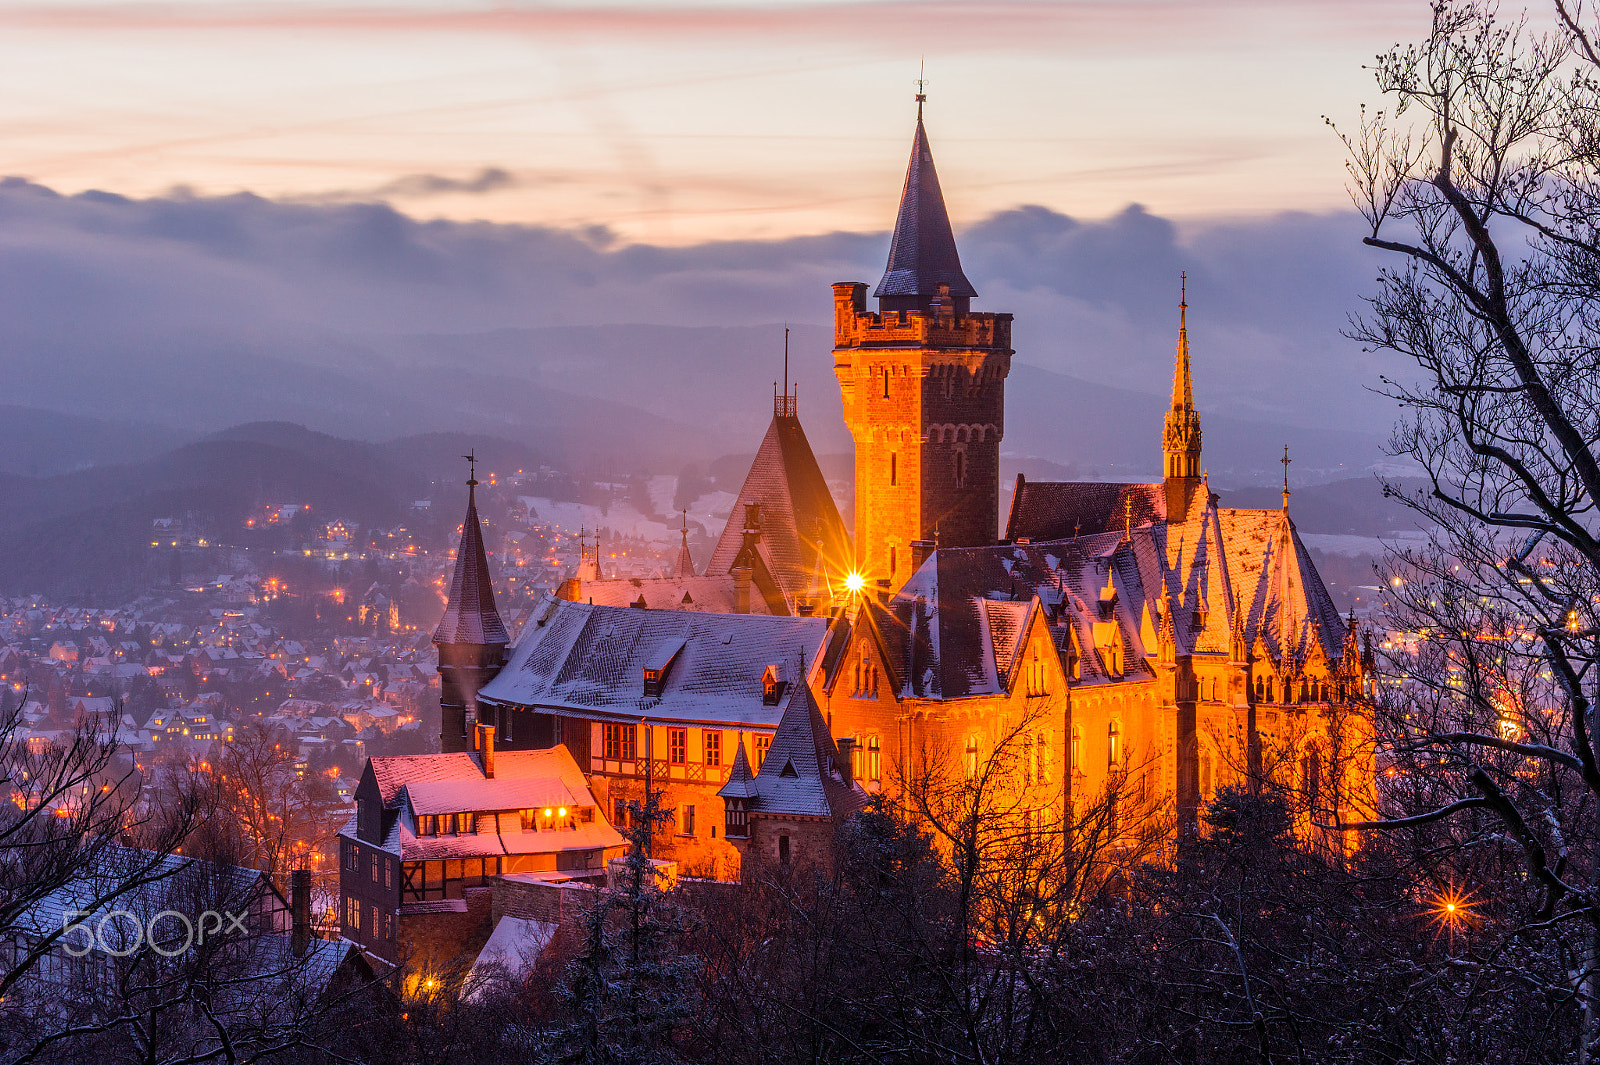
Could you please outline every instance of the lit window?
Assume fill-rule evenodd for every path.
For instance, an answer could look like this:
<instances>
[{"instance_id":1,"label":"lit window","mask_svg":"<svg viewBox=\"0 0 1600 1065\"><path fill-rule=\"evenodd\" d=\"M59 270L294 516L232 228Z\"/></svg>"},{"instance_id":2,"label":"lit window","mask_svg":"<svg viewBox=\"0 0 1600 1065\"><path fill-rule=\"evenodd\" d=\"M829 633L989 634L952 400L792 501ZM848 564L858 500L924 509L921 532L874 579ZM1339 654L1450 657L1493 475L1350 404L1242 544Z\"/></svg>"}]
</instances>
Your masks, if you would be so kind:
<instances>
[{"instance_id":1,"label":"lit window","mask_svg":"<svg viewBox=\"0 0 1600 1065\"><path fill-rule=\"evenodd\" d=\"M1122 759L1122 751L1120 725L1116 719L1111 720L1108 731L1108 765L1115 767Z\"/></svg>"},{"instance_id":2,"label":"lit window","mask_svg":"<svg viewBox=\"0 0 1600 1065\"><path fill-rule=\"evenodd\" d=\"M974 735L968 737L966 742L965 761L966 779L971 780L976 779L978 774L978 738Z\"/></svg>"},{"instance_id":3,"label":"lit window","mask_svg":"<svg viewBox=\"0 0 1600 1065\"><path fill-rule=\"evenodd\" d=\"M352 931L359 932L361 927L360 920L360 904L358 900L353 898L347 898L347 904L346 921Z\"/></svg>"}]
</instances>

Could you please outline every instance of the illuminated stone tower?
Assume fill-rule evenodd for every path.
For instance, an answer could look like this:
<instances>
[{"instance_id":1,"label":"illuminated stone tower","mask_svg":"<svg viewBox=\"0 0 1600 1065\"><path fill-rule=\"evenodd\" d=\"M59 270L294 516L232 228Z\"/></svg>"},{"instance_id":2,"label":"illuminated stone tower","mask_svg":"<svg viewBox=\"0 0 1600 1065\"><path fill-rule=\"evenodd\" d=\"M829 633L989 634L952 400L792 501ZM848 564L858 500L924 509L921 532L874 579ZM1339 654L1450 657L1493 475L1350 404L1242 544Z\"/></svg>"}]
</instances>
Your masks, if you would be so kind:
<instances>
[{"instance_id":1,"label":"illuminated stone tower","mask_svg":"<svg viewBox=\"0 0 1600 1065\"><path fill-rule=\"evenodd\" d=\"M1180 318L1171 407L1166 416L1163 437L1166 512L1169 521L1182 522L1201 491L1202 479L1201 461L1202 441L1200 417L1193 403L1190 355L1186 329L1186 278L1185 274L1180 302Z\"/></svg>"},{"instance_id":2,"label":"illuminated stone tower","mask_svg":"<svg viewBox=\"0 0 1600 1065\"><path fill-rule=\"evenodd\" d=\"M1004 426L1004 385L1010 365L1011 314L972 313L968 307L976 291L964 275L923 125L920 93L914 141L886 271L874 294L880 309L868 311L865 283L835 283L835 368L841 388L845 419L855 441L855 547L857 567L871 586L886 580L896 590L909 577L929 546L962 547L992 544L997 539L1000 443Z\"/></svg>"},{"instance_id":3,"label":"illuminated stone tower","mask_svg":"<svg viewBox=\"0 0 1600 1065\"><path fill-rule=\"evenodd\" d=\"M481 527L475 501L475 467L467 482L469 494L447 607L431 639L437 648L441 714L440 750L447 753L472 749L468 726L477 721L477 695L480 689L499 672L505 662L509 636L496 608Z\"/></svg>"}]
</instances>

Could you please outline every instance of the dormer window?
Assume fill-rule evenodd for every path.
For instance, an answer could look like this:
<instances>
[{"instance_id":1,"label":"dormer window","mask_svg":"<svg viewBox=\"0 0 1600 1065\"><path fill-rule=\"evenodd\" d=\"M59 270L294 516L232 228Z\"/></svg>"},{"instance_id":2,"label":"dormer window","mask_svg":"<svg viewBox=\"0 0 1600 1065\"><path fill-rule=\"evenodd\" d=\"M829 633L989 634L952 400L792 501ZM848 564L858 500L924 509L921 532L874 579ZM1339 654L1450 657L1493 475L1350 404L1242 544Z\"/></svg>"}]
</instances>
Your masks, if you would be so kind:
<instances>
[{"instance_id":1,"label":"dormer window","mask_svg":"<svg viewBox=\"0 0 1600 1065\"><path fill-rule=\"evenodd\" d=\"M643 695L648 698L660 698L663 694L668 675L674 662L685 645L685 638L677 637L666 642L655 651L643 667Z\"/></svg>"},{"instance_id":2,"label":"dormer window","mask_svg":"<svg viewBox=\"0 0 1600 1065\"><path fill-rule=\"evenodd\" d=\"M779 678L779 670L777 665L767 665L762 678L762 689L763 705L774 706L778 705L785 683Z\"/></svg>"}]
</instances>

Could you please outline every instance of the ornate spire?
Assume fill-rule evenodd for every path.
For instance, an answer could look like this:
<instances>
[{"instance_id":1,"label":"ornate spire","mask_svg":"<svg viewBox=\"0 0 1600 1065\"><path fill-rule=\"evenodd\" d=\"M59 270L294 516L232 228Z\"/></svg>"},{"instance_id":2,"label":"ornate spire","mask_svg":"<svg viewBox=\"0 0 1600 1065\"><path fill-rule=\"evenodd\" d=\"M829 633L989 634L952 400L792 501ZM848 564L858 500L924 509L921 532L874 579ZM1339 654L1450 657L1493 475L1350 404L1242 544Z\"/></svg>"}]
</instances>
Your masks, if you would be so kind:
<instances>
[{"instance_id":1,"label":"ornate spire","mask_svg":"<svg viewBox=\"0 0 1600 1065\"><path fill-rule=\"evenodd\" d=\"M443 616L433 635L433 642L441 644L507 645L510 639L496 608L476 500L475 452L463 457L469 461L469 495L448 602Z\"/></svg>"},{"instance_id":2,"label":"ornate spire","mask_svg":"<svg viewBox=\"0 0 1600 1065\"><path fill-rule=\"evenodd\" d=\"M1189 346L1186 328L1186 271L1181 276L1180 319L1176 361L1172 397L1172 411L1191 411L1193 406L1192 383Z\"/></svg>"},{"instance_id":3,"label":"ornate spire","mask_svg":"<svg viewBox=\"0 0 1600 1065\"><path fill-rule=\"evenodd\" d=\"M681 544L675 565L674 577L678 578L691 577L696 575L693 559L687 544L687 513L686 508L683 512L683 526L681 532Z\"/></svg>"},{"instance_id":4,"label":"ornate spire","mask_svg":"<svg viewBox=\"0 0 1600 1065\"><path fill-rule=\"evenodd\" d=\"M948 297L954 310L963 314L976 291L962 270L954 237L920 113L925 95L918 91L918 117L912 150L885 274L874 292L883 310L927 310L935 297Z\"/></svg>"},{"instance_id":5,"label":"ornate spire","mask_svg":"<svg viewBox=\"0 0 1600 1065\"><path fill-rule=\"evenodd\" d=\"M1169 520L1182 521L1200 487L1202 442L1200 418L1193 401L1192 376L1186 321L1186 273L1181 277L1180 320L1170 409L1166 416L1163 435L1164 475L1167 492L1167 512Z\"/></svg>"}]
</instances>

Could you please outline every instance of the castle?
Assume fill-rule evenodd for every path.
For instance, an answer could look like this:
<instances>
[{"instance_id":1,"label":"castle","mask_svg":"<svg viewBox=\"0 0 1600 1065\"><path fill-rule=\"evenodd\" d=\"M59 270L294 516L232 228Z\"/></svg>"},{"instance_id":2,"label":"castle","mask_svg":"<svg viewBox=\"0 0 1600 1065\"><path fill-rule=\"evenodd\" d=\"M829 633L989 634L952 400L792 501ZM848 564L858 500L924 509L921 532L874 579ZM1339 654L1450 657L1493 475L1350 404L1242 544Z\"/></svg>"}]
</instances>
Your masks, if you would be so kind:
<instances>
[{"instance_id":1,"label":"castle","mask_svg":"<svg viewBox=\"0 0 1600 1065\"><path fill-rule=\"evenodd\" d=\"M1185 298L1180 300L1171 405L1160 432L1164 476L1159 483L1028 482L1019 475L1003 537L998 527L999 468L1012 315L971 310L977 293L963 272L922 118L920 96L912 152L885 272L869 299L866 283L834 284L834 365L855 450L855 517L848 534L786 392L775 398L774 415L729 522L702 574L683 551L673 578L607 580L595 560L536 611L514 643L497 614L471 488L447 611L438 629L443 751L465 752L488 735L502 752L565 746L586 778L596 806L615 823L647 788L662 789L677 821L661 847L691 868L725 876L742 861L802 862L822 849L830 826L877 792L898 792L931 767L949 779L977 778L1003 748L1018 816L1026 826L1059 825L1106 796L1163 818L1171 831L1192 825L1218 788L1272 777L1302 795L1301 831L1369 808L1372 794L1372 734L1362 709L1371 657L1353 619L1341 619L1293 525L1286 475L1281 509L1224 508L1203 474L1201 417L1194 405Z\"/></svg>"}]
</instances>

